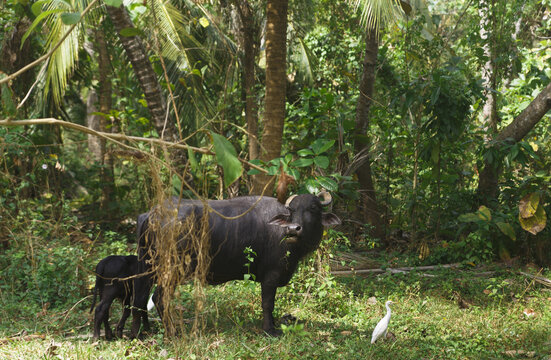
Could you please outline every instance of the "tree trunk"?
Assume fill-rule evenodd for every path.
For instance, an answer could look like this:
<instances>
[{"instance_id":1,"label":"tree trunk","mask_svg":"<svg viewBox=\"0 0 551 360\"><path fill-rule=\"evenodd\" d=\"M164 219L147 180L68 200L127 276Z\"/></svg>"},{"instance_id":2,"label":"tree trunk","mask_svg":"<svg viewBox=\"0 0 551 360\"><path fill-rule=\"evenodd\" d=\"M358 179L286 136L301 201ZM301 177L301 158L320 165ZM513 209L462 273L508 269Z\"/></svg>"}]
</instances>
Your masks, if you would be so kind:
<instances>
[{"instance_id":1,"label":"tree trunk","mask_svg":"<svg viewBox=\"0 0 551 360\"><path fill-rule=\"evenodd\" d=\"M256 40L259 38L259 28L255 22L254 15L250 6L249 1L236 1L235 5L237 9L241 24L239 31L239 42L243 52L242 65L242 85L245 97L245 117L247 125L249 144L249 160L258 159L259 155L258 130L258 111L256 95L256 84L255 75L256 57L258 53L259 45Z\"/></svg>"},{"instance_id":2,"label":"tree trunk","mask_svg":"<svg viewBox=\"0 0 551 360\"><path fill-rule=\"evenodd\" d=\"M368 28L366 35L366 51L363 63L363 70L359 88L360 92L356 109L354 149L356 154L364 153L363 160L357 167L355 171L359 181L362 200L360 205L365 221L371 224L374 228L372 235L378 238L384 238L384 226L381 212L377 203L370 163L369 149L371 145L367 138L370 125L370 110L374 88L378 49L378 35L375 31Z\"/></svg>"},{"instance_id":3,"label":"tree trunk","mask_svg":"<svg viewBox=\"0 0 551 360\"><path fill-rule=\"evenodd\" d=\"M106 6L106 10L110 17L118 34L127 56L131 63L136 76L144 93L152 118L152 122L159 136L164 139L171 141L179 140L173 123L167 120L165 126L165 120L167 116L167 107L156 75L151 64L142 40L139 36L124 36L120 35L121 30L135 27L124 5L119 7Z\"/></svg>"},{"instance_id":4,"label":"tree trunk","mask_svg":"<svg viewBox=\"0 0 551 360\"><path fill-rule=\"evenodd\" d=\"M266 46L266 88L264 122L264 126L261 143L262 147L260 154L260 158L266 162L271 160L280 156L281 152L282 138L285 113L286 85L286 46L287 18L288 0L268 0L267 5ZM273 189L273 184L270 188L269 183L273 182L273 177L260 174L254 176L252 194L259 194L264 192L268 195L272 195Z\"/></svg>"},{"instance_id":5,"label":"tree trunk","mask_svg":"<svg viewBox=\"0 0 551 360\"><path fill-rule=\"evenodd\" d=\"M516 118L496 136L496 144L493 146L499 146L504 141L508 139L516 143L524 138L528 133L544 116L551 108L551 82L538 95ZM501 159L496 159L497 163L491 164L485 162L484 167L479 176L478 192L483 203L487 203L487 201L496 198L499 190L498 185L499 170L501 163Z\"/></svg>"},{"instance_id":6,"label":"tree trunk","mask_svg":"<svg viewBox=\"0 0 551 360\"><path fill-rule=\"evenodd\" d=\"M99 86L98 91L99 111L103 114L110 114L111 106L112 89L111 76L111 64L106 42L102 32L96 29L95 34L98 57ZM102 213L109 214L108 207L114 193L114 167L112 157L106 150L106 143L105 139L101 138L99 140L102 157L101 158L102 167L101 170L102 194L101 205ZM103 132L107 132L107 127L108 119L107 115L100 116L100 127L99 131Z\"/></svg>"},{"instance_id":7,"label":"tree trunk","mask_svg":"<svg viewBox=\"0 0 551 360\"><path fill-rule=\"evenodd\" d=\"M497 73L495 68L496 56L496 52L494 47L495 29L494 0L482 0L479 12L481 18L480 35L483 41L485 42L483 47L484 55L487 59L482 71L482 75L485 101L482 113L482 122L485 132L485 139L488 143L497 131L498 120L497 113Z\"/></svg>"},{"instance_id":8,"label":"tree trunk","mask_svg":"<svg viewBox=\"0 0 551 360\"><path fill-rule=\"evenodd\" d=\"M87 127L91 129L96 131L100 131L100 120L101 116L93 113L99 112L98 103L98 95L96 89L93 88L89 91L86 103L87 114L86 119L86 123ZM101 141L103 140L100 137L90 134L87 135L88 141L88 149L92 155L94 161L102 164L103 158L103 154Z\"/></svg>"}]
</instances>

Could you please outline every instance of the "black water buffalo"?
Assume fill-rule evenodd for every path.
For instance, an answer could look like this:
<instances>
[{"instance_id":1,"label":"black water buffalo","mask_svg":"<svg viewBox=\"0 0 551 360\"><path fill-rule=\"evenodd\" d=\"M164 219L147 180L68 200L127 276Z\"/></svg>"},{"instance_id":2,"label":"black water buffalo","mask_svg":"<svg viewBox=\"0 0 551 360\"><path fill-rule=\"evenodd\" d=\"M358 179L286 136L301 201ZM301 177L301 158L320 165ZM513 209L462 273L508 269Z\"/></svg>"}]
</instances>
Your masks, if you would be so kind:
<instances>
[{"instance_id":1,"label":"black water buffalo","mask_svg":"<svg viewBox=\"0 0 551 360\"><path fill-rule=\"evenodd\" d=\"M209 200L208 205L211 209L208 220L211 260L207 280L210 284L218 284L233 280L243 280L244 274L251 273L253 279L261 284L261 290L263 317L263 329L266 334L277 337L281 332L275 328L273 314L275 296L277 287L285 286L290 280L297 267L299 260L319 246L323 232L323 226L338 225L341 221L335 214L323 212L322 206L330 204L331 200L329 193L324 192L317 196L308 194L294 195L288 199L285 205L270 197L239 197L227 200ZM148 228L154 217L153 211L138 216L138 241L139 271L145 273L151 270L148 248L155 245L155 232ZM140 326L139 312L145 312L148 294L154 280L154 275L135 279L136 294L133 311L133 320L131 336L136 336ZM193 214L197 220L202 218L204 203L196 200L182 200L179 204L176 198L170 205L177 209L177 217L181 221ZM158 310L162 314L161 289L157 288L154 298ZM253 263L246 261L246 251L248 247L256 254ZM178 241L186 242L185 234Z\"/></svg>"},{"instance_id":2,"label":"black water buffalo","mask_svg":"<svg viewBox=\"0 0 551 360\"><path fill-rule=\"evenodd\" d=\"M105 335L106 339L111 339L113 334L109 325L109 311L113 300L120 299L123 303L123 314L119 322L116 327L116 334L120 339L126 321L130 313L130 308L133 289L133 279L127 279L137 274L138 266L138 259L136 255L124 256L111 255L101 260L96 267L96 280L92 305L90 311L94 309L97 294L99 293L100 301L95 310L94 323L94 338L99 338L100 334L101 323L103 322L105 326ZM149 328L147 317L144 320L144 327Z\"/></svg>"}]
</instances>

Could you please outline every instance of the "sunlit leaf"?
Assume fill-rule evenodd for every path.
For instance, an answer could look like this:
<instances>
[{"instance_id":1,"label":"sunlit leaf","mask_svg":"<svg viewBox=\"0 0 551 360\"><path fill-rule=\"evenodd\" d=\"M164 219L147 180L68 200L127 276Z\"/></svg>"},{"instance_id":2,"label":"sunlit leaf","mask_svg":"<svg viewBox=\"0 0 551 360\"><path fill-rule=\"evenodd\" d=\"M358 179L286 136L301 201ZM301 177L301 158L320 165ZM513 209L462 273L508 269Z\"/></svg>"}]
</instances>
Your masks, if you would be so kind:
<instances>
[{"instance_id":1,"label":"sunlit leaf","mask_svg":"<svg viewBox=\"0 0 551 360\"><path fill-rule=\"evenodd\" d=\"M483 205L482 204L478 210L477 214L479 218L486 221L490 221L492 217L491 218L491 213L490 209Z\"/></svg>"},{"instance_id":2,"label":"sunlit leaf","mask_svg":"<svg viewBox=\"0 0 551 360\"><path fill-rule=\"evenodd\" d=\"M300 149L302 150L298 150L297 153L299 156L304 157L314 155L314 152L310 149Z\"/></svg>"},{"instance_id":3,"label":"sunlit leaf","mask_svg":"<svg viewBox=\"0 0 551 360\"><path fill-rule=\"evenodd\" d=\"M546 225L546 215L545 211L542 206L538 206L536 211L533 216L529 217L522 217L519 211L519 221L523 229L529 232L534 235L535 235L544 229Z\"/></svg>"},{"instance_id":4,"label":"sunlit leaf","mask_svg":"<svg viewBox=\"0 0 551 360\"><path fill-rule=\"evenodd\" d=\"M232 144L224 137L211 131L210 133L214 147L218 164L224 169L224 184L226 188L230 185L242 175L243 168L241 163L237 157L236 151Z\"/></svg>"},{"instance_id":5,"label":"sunlit leaf","mask_svg":"<svg viewBox=\"0 0 551 360\"><path fill-rule=\"evenodd\" d=\"M122 0L104 0L105 4L109 6L116 7L118 7L117 8L121 6L123 2Z\"/></svg>"},{"instance_id":6,"label":"sunlit leaf","mask_svg":"<svg viewBox=\"0 0 551 360\"><path fill-rule=\"evenodd\" d=\"M205 17L201 17L199 20L200 25L205 28L209 26L210 25L209 20Z\"/></svg>"},{"instance_id":7,"label":"sunlit leaf","mask_svg":"<svg viewBox=\"0 0 551 360\"><path fill-rule=\"evenodd\" d=\"M540 200L540 195L537 193L533 193L526 195L520 200L519 205L519 216L523 218L528 218L534 216L537 210Z\"/></svg>"},{"instance_id":8,"label":"sunlit leaf","mask_svg":"<svg viewBox=\"0 0 551 360\"><path fill-rule=\"evenodd\" d=\"M311 178L309 179L307 179L305 183L305 186L308 192L312 194L317 194L319 191L319 183L313 179Z\"/></svg>"}]
</instances>

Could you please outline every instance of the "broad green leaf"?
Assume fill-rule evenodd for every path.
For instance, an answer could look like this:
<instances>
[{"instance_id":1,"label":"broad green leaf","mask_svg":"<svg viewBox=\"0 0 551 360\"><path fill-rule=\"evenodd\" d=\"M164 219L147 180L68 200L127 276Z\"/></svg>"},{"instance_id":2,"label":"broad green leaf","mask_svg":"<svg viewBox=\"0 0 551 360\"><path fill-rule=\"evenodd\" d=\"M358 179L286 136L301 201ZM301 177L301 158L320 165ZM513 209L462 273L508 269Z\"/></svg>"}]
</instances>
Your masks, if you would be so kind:
<instances>
[{"instance_id":1,"label":"broad green leaf","mask_svg":"<svg viewBox=\"0 0 551 360\"><path fill-rule=\"evenodd\" d=\"M288 164L292 161L293 155L291 154L286 154L284 158L284 164Z\"/></svg>"},{"instance_id":2,"label":"broad green leaf","mask_svg":"<svg viewBox=\"0 0 551 360\"><path fill-rule=\"evenodd\" d=\"M263 167L263 162L259 159L253 159L249 161L249 162L255 165ZM246 173L249 175L256 175L262 173L262 172L256 169L252 168Z\"/></svg>"},{"instance_id":3,"label":"broad green leaf","mask_svg":"<svg viewBox=\"0 0 551 360\"><path fill-rule=\"evenodd\" d=\"M293 168L288 168L290 169L287 169L288 174L290 175L295 179L299 179L300 177L300 173L297 169Z\"/></svg>"},{"instance_id":4,"label":"broad green leaf","mask_svg":"<svg viewBox=\"0 0 551 360\"><path fill-rule=\"evenodd\" d=\"M329 165L329 158L325 156L318 156L314 158L314 163L321 168L326 169Z\"/></svg>"},{"instance_id":5,"label":"broad green leaf","mask_svg":"<svg viewBox=\"0 0 551 360\"><path fill-rule=\"evenodd\" d=\"M182 189L182 182L180 178L176 175L173 175L172 177L173 195L175 196L179 196Z\"/></svg>"},{"instance_id":6,"label":"broad green leaf","mask_svg":"<svg viewBox=\"0 0 551 360\"><path fill-rule=\"evenodd\" d=\"M523 229L529 232L534 235L535 235L544 229L546 225L546 214L543 206L539 206L533 216L529 217L522 217L519 211L519 221Z\"/></svg>"},{"instance_id":7,"label":"broad green leaf","mask_svg":"<svg viewBox=\"0 0 551 360\"><path fill-rule=\"evenodd\" d=\"M226 188L235 181L242 175L243 169L242 165L237 156L236 150L230 142L224 137L211 131L210 133L213 143L217 161L224 171L224 184Z\"/></svg>"},{"instance_id":8,"label":"broad green leaf","mask_svg":"<svg viewBox=\"0 0 551 360\"><path fill-rule=\"evenodd\" d=\"M326 151L330 148L332 147L335 142L334 140L330 140L318 139L310 145L310 146L316 155L318 155Z\"/></svg>"},{"instance_id":9,"label":"broad green leaf","mask_svg":"<svg viewBox=\"0 0 551 360\"><path fill-rule=\"evenodd\" d=\"M188 156L190 163L191 169L193 172L197 172L199 168L197 160L194 153L191 149L188 148Z\"/></svg>"},{"instance_id":10,"label":"broad green leaf","mask_svg":"<svg viewBox=\"0 0 551 360\"><path fill-rule=\"evenodd\" d=\"M299 156L304 157L314 155L314 152L310 149L300 149L302 150L298 150L297 153Z\"/></svg>"},{"instance_id":11,"label":"broad green leaf","mask_svg":"<svg viewBox=\"0 0 551 360\"><path fill-rule=\"evenodd\" d=\"M338 185L333 179L323 176L321 176L316 179L320 186L330 191L337 191L338 189Z\"/></svg>"},{"instance_id":12,"label":"broad green leaf","mask_svg":"<svg viewBox=\"0 0 551 360\"><path fill-rule=\"evenodd\" d=\"M140 36L144 36L143 31L137 28L133 27L127 27L129 28L125 28L120 31L120 35L124 37Z\"/></svg>"},{"instance_id":13,"label":"broad green leaf","mask_svg":"<svg viewBox=\"0 0 551 360\"><path fill-rule=\"evenodd\" d=\"M319 183L315 180L311 178L305 181L305 186L308 192L312 194L316 194L319 193Z\"/></svg>"},{"instance_id":14,"label":"broad green leaf","mask_svg":"<svg viewBox=\"0 0 551 360\"><path fill-rule=\"evenodd\" d=\"M268 175L270 176L274 176L278 174L279 172L279 167L277 166L271 166L267 169L268 171Z\"/></svg>"},{"instance_id":15,"label":"broad green leaf","mask_svg":"<svg viewBox=\"0 0 551 360\"><path fill-rule=\"evenodd\" d=\"M291 163L290 165L296 167L305 167L309 166L313 164L314 160L309 158L299 158Z\"/></svg>"},{"instance_id":16,"label":"broad green leaf","mask_svg":"<svg viewBox=\"0 0 551 360\"><path fill-rule=\"evenodd\" d=\"M31 6L31 10L34 15L37 16L42 12L42 9L43 5L49 0L41 0L36 2Z\"/></svg>"},{"instance_id":17,"label":"broad green leaf","mask_svg":"<svg viewBox=\"0 0 551 360\"><path fill-rule=\"evenodd\" d=\"M73 25L79 22L81 15L81 13L80 12L77 12L73 13L62 13L60 17L62 21L65 25Z\"/></svg>"},{"instance_id":18,"label":"broad green leaf","mask_svg":"<svg viewBox=\"0 0 551 360\"><path fill-rule=\"evenodd\" d=\"M540 195L537 193L532 193L525 196L520 200L519 205L519 216L523 218L528 218L534 216L539 206L540 199Z\"/></svg>"},{"instance_id":19,"label":"broad green leaf","mask_svg":"<svg viewBox=\"0 0 551 360\"><path fill-rule=\"evenodd\" d=\"M468 214L463 214L458 217L458 220L461 222L475 222L479 221L479 217L474 213L466 213Z\"/></svg>"},{"instance_id":20,"label":"broad green leaf","mask_svg":"<svg viewBox=\"0 0 551 360\"><path fill-rule=\"evenodd\" d=\"M515 232L513 228L509 223L501 222L497 222L496 224L503 234L504 234L514 241L516 240L516 236Z\"/></svg>"},{"instance_id":21,"label":"broad green leaf","mask_svg":"<svg viewBox=\"0 0 551 360\"><path fill-rule=\"evenodd\" d=\"M477 214L480 219L483 220L487 221L491 221L491 213L490 209L483 205L482 204L478 210Z\"/></svg>"},{"instance_id":22,"label":"broad green leaf","mask_svg":"<svg viewBox=\"0 0 551 360\"><path fill-rule=\"evenodd\" d=\"M54 10L49 10L41 13L37 16L29 28L23 36L21 40L21 47L19 48L22 48L25 41L32 32L37 25L46 17L52 14L64 12L64 10L62 9L52 9Z\"/></svg>"},{"instance_id":23,"label":"broad green leaf","mask_svg":"<svg viewBox=\"0 0 551 360\"><path fill-rule=\"evenodd\" d=\"M271 164L279 166L280 164L281 158L277 157L279 158L275 158L269 161L269 164Z\"/></svg>"},{"instance_id":24,"label":"broad green leaf","mask_svg":"<svg viewBox=\"0 0 551 360\"><path fill-rule=\"evenodd\" d=\"M118 7L117 8L121 6L123 2L122 0L104 0L105 4L109 6L116 7Z\"/></svg>"}]
</instances>

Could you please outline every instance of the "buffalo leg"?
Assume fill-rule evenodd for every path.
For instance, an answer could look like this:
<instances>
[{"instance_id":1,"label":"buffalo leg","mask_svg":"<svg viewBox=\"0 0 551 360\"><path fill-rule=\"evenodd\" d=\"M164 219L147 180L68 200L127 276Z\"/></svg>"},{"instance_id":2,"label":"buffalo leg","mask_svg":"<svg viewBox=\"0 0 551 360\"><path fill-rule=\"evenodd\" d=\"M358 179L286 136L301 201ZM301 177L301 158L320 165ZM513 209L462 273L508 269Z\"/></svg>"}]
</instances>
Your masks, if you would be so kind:
<instances>
[{"instance_id":1,"label":"buffalo leg","mask_svg":"<svg viewBox=\"0 0 551 360\"><path fill-rule=\"evenodd\" d=\"M130 296L128 296L124 299L123 306L123 314L116 327L116 335L118 338L122 338L124 326L126 321L129 316L131 312L130 307Z\"/></svg>"},{"instance_id":2,"label":"buffalo leg","mask_svg":"<svg viewBox=\"0 0 551 360\"><path fill-rule=\"evenodd\" d=\"M112 339L112 333L109 324L109 311L111 304L113 300L112 298L105 298L107 299L102 299L98 305L95 310L94 333L94 338L99 338L101 324L103 321L105 328L105 335L106 339Z\"/></svg>"},{"instance_id":3,"label":"buffalo leg","mask_svg":"<svg viewBox=\"0 0 551 360\"><path fill-rule=\"evenodd\" d=\"M273 316L275 298L277 287L274 285L266 283L262 283L261 286L262 306L263 314L263 329L266 334L270 336L277 336L281 335L281 331L276 329Z\"/></svg>"},{"instance_id":4,"label":"buffalo leg","mask_svg":"<svg viewBox=\"0 0 551 360\"><path fill-rule=\"evenodd\" d=\"M134 291L134 303L132 309L132 314L133 318L130 336L130 338L136 338L139 332L141 324L141 320L147 317L147 304L150 291L151 287L151 279L144 277L134 279L133 289ZM144 328L145 326L149 327L149 324L144 321Z\"/></svg>"}]
</instances>

